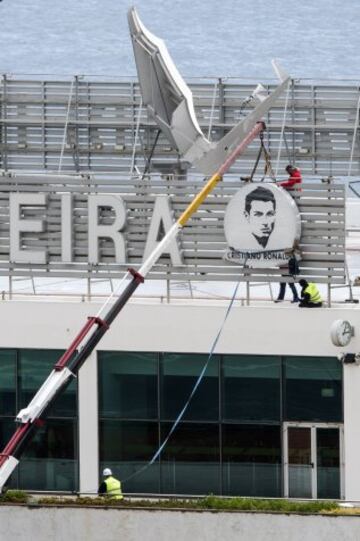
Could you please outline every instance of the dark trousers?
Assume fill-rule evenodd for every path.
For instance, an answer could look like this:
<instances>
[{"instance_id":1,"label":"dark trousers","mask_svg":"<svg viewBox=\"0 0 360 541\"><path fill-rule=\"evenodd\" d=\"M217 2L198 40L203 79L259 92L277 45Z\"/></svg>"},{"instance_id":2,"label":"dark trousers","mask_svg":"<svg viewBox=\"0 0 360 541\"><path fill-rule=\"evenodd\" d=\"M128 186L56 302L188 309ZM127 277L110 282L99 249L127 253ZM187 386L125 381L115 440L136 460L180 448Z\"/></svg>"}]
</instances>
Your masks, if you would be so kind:
<instances>
[{"instance_id":1,"label":"dark trousers","mask_svg":"<svg viewBox=\"0 0 360 541\"><path fill-rule=\"evenodd\" d=\"M322 307L322 302L317 303L313 303L309 301L306 299L302 299L298 306L300 307L315 308Z\"/></svg>"},{"instance_id":2,"label":"dark trousers","mask_svg":"<svg viewBox=\"0 0 360 541\"><path fill-rule=\"evenodd\" d=\"M286 284L288 283L284 282L281 282L280 284L280 288L278 296L278 300L283 300L285 296ZM293 299L296 300L299 298L298 295L296 287L294 283L289 282L288 284L293 294Z\"/></svg>"}]
</instances>

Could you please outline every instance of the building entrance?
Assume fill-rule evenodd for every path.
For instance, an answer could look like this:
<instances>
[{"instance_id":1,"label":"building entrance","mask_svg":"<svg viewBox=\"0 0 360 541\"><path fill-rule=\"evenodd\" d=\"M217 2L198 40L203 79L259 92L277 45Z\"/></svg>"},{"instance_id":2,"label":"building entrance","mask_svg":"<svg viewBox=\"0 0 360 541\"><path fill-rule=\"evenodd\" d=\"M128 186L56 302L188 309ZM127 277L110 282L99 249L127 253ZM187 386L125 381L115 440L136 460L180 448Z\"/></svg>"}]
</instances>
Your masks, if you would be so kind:
<instances>
[{"instance_id":1,"label":"building entrance","mask_svg":"<svg viewBox=\"0 0 360 541\"><path fill-rule=\"evenodd\" d=\"M331 498L338 499L342 497L343 492L342 488L343 440L343 425L328 423L284 423L283 439L284 459L284 496L292 498Z\"/></svg>"}]
</instances>

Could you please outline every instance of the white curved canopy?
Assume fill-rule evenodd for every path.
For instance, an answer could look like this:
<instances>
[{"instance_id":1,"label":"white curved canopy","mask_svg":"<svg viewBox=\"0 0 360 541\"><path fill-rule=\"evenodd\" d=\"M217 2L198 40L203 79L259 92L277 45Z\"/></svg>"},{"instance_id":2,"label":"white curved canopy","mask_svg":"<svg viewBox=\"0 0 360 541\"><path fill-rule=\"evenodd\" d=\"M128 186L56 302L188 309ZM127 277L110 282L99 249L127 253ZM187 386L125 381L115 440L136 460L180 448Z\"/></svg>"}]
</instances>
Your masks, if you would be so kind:
<instances>
[{"instance_id":1,"label":"white curved canopy","mask_svg":"<svg viewBox=\"0 0 360 541\"><path fill-rule=\"evenodd\" d=\"M194 165L198 170L207 175L214 173L225 160L235 146L239 144L261 118L267 113L286 86L290 78L273 60L273 67L280 81L279 85L271 94L267 95L266 91L261 85L257 86L252 95L257 101L256 107L218 142L210 142L203 133L196 118L191 91L179 73L169 54L164 42L149 31L142 23L134 7L128 11L128 19L143 102L147 109L171 144L180 155L184 162Z\"/></svg>"}]
</instances>

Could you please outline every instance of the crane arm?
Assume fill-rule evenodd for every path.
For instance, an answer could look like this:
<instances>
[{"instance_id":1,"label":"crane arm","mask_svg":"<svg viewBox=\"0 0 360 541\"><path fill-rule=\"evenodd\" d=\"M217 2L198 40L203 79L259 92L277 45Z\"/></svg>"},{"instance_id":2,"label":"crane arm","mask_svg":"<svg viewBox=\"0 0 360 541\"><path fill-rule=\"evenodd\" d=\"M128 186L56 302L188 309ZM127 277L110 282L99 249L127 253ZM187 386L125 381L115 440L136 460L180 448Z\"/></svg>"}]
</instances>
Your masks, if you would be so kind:
<instances>
[{"instance_id":1,"label":"crane arm","mask_svg":"<svg viewBox=\"0 0 360 541\"><path fill-rule=\"evenodd\" d=\"M90 355L119 313L144 279L165 249L174 239L206 198L212 191L236 159L259 134L265 127L264 122L258 122L230 154L221 166L194 198L168 232L141 266L139 270L129 269L128 274L130 279L122 292L103 318L99 317L102 311L95 317L90 317L61 358L55 364L52 371L31 401L28 406L20 411L15 420L20 424L0 455L0 491L18 464L20 456L30 439L35 429L43 424L42 418L54 401L66 388L78 373L81 367Z\"/></svg>"}]
</instances>

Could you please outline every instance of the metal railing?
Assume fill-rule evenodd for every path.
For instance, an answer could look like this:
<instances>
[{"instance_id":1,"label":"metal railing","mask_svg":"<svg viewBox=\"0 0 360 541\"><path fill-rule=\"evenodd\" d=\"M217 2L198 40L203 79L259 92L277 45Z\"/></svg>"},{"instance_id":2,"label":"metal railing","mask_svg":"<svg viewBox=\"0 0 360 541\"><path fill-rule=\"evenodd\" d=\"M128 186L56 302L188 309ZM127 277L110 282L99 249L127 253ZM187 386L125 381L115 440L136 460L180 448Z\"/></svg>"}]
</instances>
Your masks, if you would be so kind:
<instances>
[{"instance_id":1,"label":"metal railing","mask_svg":"<svg viewBox=\"0 0 360 541\"><path fill-rule=\"evenodd\" d=\"M113 78L106 80L88 77L58 78L54 77L42 78L1 75L0 81L0 170L52 171L72 173L88 173L129 172L132 165L142 170L150 153L157 134L157 128L141 105L140 89L136 80L129 78ZM325 81L292 80L288 94L283 95L265 119L268 128L266 142L273 156L279 156L279 171L290 161L302 169L304 174L327 175L360 175L359 113L360 101L359 83L351 81ZM227 78L221 79L190 79L189 84L193 93L196 114L203 131L213 140L219 139L250 110L251 104L243 105L258 82ZM163 171L176 166L178 158L165 138L160 136L155 149L152 167ZM257 152L257 145L253 144L232 170L242 174L250 171ZM271 88L276 84L268 81L267 87ZM136 127L139 120L139 132L136 138Z\"/></svg>"}]
</instances>

